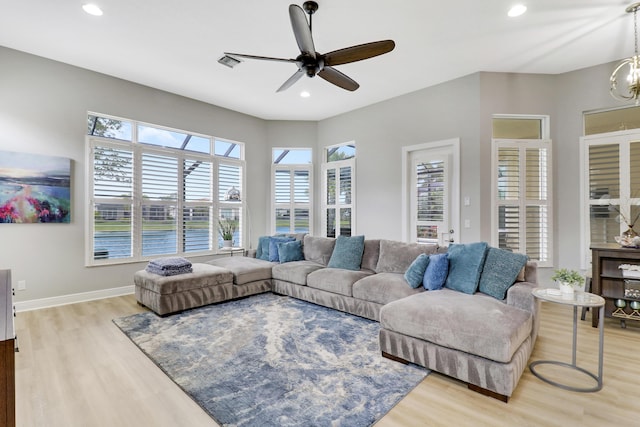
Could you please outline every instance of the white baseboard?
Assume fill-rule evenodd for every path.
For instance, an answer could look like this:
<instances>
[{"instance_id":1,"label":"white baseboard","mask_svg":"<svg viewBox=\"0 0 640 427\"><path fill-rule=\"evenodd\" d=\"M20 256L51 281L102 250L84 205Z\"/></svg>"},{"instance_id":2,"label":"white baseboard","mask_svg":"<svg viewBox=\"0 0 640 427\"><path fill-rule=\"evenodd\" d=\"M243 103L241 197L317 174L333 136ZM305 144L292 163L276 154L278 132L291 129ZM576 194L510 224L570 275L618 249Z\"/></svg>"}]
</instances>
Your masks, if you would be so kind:
<instances>
[{"instance_id":1,"label":"white baseboard","mask_svg":"<svg viewBox=\"0 0 640 427\"><path fill-rule=\"evenodd\" d=\"M89 292L72 294L54 297L33 300L18 302L14 303L17 312L22 312L77 303L132 294L134 293L134 286L132 285L122 287Z\"/></svg>"}]
</instances>

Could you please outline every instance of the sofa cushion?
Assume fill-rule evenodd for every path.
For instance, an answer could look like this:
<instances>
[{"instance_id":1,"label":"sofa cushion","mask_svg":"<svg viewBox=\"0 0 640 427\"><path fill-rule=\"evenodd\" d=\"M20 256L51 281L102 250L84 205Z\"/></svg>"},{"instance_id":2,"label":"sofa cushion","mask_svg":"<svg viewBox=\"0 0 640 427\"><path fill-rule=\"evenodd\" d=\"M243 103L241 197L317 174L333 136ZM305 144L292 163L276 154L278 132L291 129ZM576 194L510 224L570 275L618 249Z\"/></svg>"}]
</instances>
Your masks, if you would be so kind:
<instances>
[{"instance_id":1,"label":"sofa cushion","mask_svg":"<svg viewBox=\"0 0 640 427\"><path fill-rule=\"evenodd\" d=\"M282 242L277 244L279 261L281 263L285 263L295 261L300 261L304 259L302 248L302 241L298 240L296 240L289 242Z\"/></svg>"},{"instance_id":2,"label":"sofa cushion","mask_svg":"<svg viewBox=\"0 0 640 427\"><path fill-rule=\"evenodd\" d=\"M424 292L424 288L420 287L415 289L411 288L407 283L402 274L396 273L380 273L363 278L353 284L353 296L354 298L379 304L385 304L417 293Z\"/></svg>"},{"instance_id":3,"label":"sofa cushion","mask_svg":"<svg viewBox=\"0 0 640 427\"><path fill-rule=\"evenodd\" d=\"M272 278L278 280L289 282L299 285L304 286L307 284L307 276L311 273L322 268L326 268L322 265L311 261L298 261L274 265L272 271Z\"/></svg>"},{"instance_id":4,"label":"sofa cushion","mask_svg":"<svg viewBox=\"0 0 640 427\"><path fill-rule=\"evenodd\" d=\"M319 289L330 292L347 296L353 296L352 289L352 285L361 279L371 275L372 273L365 271L356 271L344 269L328 268L324 268L313 272L307 276L307 286L311 288Z\"/></svg>"},{"instance_id":5,"label":"sofa cushion","mask_svg":"<svg viewBox=\"0 0 640 427\"><path fill-rule=\"evenodd\" d=\"M436 253L438 246L433 244L425 244L407 243L382 239L380 242L380 253L378 263L375 270L378 273L397 273L404 274L410 265L420 253L424 253L428 255Z\"/></svg>"},{"instance_id":6,"label":"sofa cushion","mask_svg":"<svg viewBox=\"0 0 640 427\"><path fill-rule=\"evenodd\" d=\"M364 245L364 249L361 264L361 269L368 270L374 272L376 268L379 259L380 247L380 239L373 239L371 240L365 240Z\"/></svg>"},{"instance_id":7,"label":"sofa cushion","mask_svg":"<svg viewBox=\"0 0 640 427\"><path fill-rule=\"evenodd\" d=\"M273 263L255 258L233 256L235 257L229 257L219 258L208 262L208 264L228 269L233 273L233 280L234 284L239 285L261 280L271 280Z\"/></svg>"},{"instance_id":8,"label":"sofa cushion","mask_svg":"<svg viewBox=\"0 0 640 427\"><path fill-rule=\"evenodd\" d=\"M484 264L479 283L479 291L501 300L505 299L508 288L514 284L519 274L526 264L528 258L526 255L512 252L496 248L489 248Z\"/></svg>"},{"instance_id":9,"label":"sofa cushion","mask_svg":"<svg viewBox=\"0 0 640 427\"><path fill-rule=\"evenodd\" d=\"M430 257L425 254L420 254L412 263L407 270L404 275L404 277L408 284L413 288L417 288L423 284L423 280L427 267L430 262Z\"/></svg>"},{"instance_id":10,"label":"sofa cushion","mask_svg":"<svg viewBox=\"0 0 640 427\"><path fill-rule=\"evenodd\" d=\"M327 266L333 252L336 239L324 237L318 237L307 235L305 235L303 241L303 251L305 260L311 261Z\"/></svg>"},{"instance_id":11,"label":"sofa cushion","mask_svg":"<svg viewBox=\"0 0 640 427\"><path fill-rule=\"evenodd\" d=\"M364 236L347 236L339 235L336 240L332 254L327 267L358 271L360 270L360 266L364 249Z\"/></svg>"},{"instance_id":12,"label":"sofa cushion","mask_svg":"<svg viewBox=\"0 0 640 427\"><path fill-rule=\"evenodd\" d=\"M267 261L269 261L269 246L270 236L260 236L258 241L258 245L256 251L256 258Z\"/></svg>"},{"instance_id":13,"label":"sofa cushion","mask_svg":"<svg viewBox=\"0 0 640 427\"><path fill-rule=\"evenodd\" d=\"M294 241L295 237L281 236L276 237L274 236L269 238L269 261L274 262L279 262L279 258L278 245L280 243Z\"/></svg>"},{"instance_id":14,"label":"sofa cushion","mask_svg":"<svg viewBox=\"0 0 640 427\"><path fill-rule=\"evenodd\" d=\"M474 295L470 295L446 289L436 292L426 292L390 303L381 308L381 328L389 330L447 347L503 363L511 361L513 354L530 335L532 327L532 315L528 311L505 304L492 297L479 293Z\"/></svg>"},{"instance_id":15,"label":"sofa cushion","mask_svg":"<svg viewBox=\"0 0 640 427\"><path fill-rule=\"evenodd\" d=\"M449 269L447 278L445 283L445 287L462 292L470 294L475 293L478 288L480 277L487 251L488 245L485 241L467 244L454 244L450 245L448 251Z\"/></svg>"},{"instance_id":16,"label":"sofa cushion","mask_svg":"<svg viewBox=\"0 0 640 427\"><path fill-rule=\"evenodd\" d=\"M423 279L423 285L426 290L439 290L444 286L448 273L449 264L448 259L448 253L437 253L429 256L429 261Z\"/></svg>"}]
</instances>

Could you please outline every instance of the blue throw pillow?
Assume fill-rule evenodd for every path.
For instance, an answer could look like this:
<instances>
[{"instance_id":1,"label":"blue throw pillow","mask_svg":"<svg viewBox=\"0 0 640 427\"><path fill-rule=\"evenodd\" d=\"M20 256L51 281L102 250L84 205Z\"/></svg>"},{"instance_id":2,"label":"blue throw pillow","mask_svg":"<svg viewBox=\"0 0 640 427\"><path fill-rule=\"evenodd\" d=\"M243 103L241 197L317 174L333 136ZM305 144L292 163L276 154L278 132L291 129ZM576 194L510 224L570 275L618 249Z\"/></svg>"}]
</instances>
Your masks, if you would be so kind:
<instances>
[{"instance_id":1,"label":"blue throw pillow","mask_svg":"<svg viewBox=\"0 0 640 427\"><path fill-rule=\"evenodd\" d=\"M419 254L409 267L404 274L405 279L411 288L417 288L422 285L425 272L429 263L429 256L425 254Z\"/></svg>"},{"instance_id":2,"label":"blue throw pillow","mask_svg":"<svg viewBox=\"0 0 640 427\"><path fill-rule=\"evenodd\" d=\"M488 247L487 242L479 242L467 244L453 244L448 247L449 272L445 283L445 287L469 294L473 294L477 291L482 270Z\"/></svg>"},{"instance_id":3,"label":"blue throw pillow","mask_svg":"<svg viewBox=\"0 0 640 427\"><path fill-rule=\"evenodd\" d=\"M273 262L279 262L278 243L294 241L296 239L293 237L269 237L269 246L268 261Z\"/></svg>"},{"instance_id":4,"label":"blue throw pillow","mask_svg":"<svg viewBox=\"0 0 640 427\"><path fill-rule=\"evenodd\" d=\"M279 259L279 262L282 263L305 260L304 259L302 248L302 241L298 240L293 240L295 241L277 243Z\"/></svg>"},{"instance_id":5,"label":"blue throw pillow","mask_svg":"<svg viewBox=\"0 0 640 427\"><path fill-rule=\"evenodd\" d=\"M514 283L519 273L525 265L528 259L527 255L511 252L506 250L495 248L489 248L484 265L480 280L479 291L503 301L506 296L506 292Z\"/></svg>"},{"instance_id":6,"label":"blue throw pillow","mask_svg":"<svg viewBox=\"0 0 640 427\"><path fill-rule=\"evenodd\" d=\"M364 236L344 236L340 235L337 239L330 259L328 265L331 268L338 268L359 271L364 250Z\"/></svg>"},{"instance_id":7,"label":"blue throw pillow","mask_svg":"<svg viewBox=\"0 0 640 427\"><path fill-rule=\"evenodd\" d=\"M256 257L257 259L261 259L267 261L269 261L269 250L270 236L262 236L260 237L259 238L258 245L256 251Z\"/></svg>"},{"instance_id":8,"label":"blue throw pillow","mask_svg":"<svg viewBox=\"0 0 640 427\"><path fill-rule=\"evenodd\" d=\"M448 255L447 253L441 253L437 254L434 254L429 257L429 262L425 271L423 282L424 288L428 290L439 290L444 286L448 273L449 266Z\"/></svg>"}]
</instances>

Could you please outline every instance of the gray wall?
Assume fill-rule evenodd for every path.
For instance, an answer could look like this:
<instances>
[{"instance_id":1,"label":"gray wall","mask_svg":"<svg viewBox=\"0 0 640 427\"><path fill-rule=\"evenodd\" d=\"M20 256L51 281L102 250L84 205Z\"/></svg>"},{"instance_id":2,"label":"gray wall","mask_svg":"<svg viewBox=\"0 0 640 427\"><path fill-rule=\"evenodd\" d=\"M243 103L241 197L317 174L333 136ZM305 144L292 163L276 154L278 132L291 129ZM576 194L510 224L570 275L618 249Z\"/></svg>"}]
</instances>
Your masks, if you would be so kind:
<instances>
[{"instance_id":1,"label":"gray wall","mask_svg":"<svg viewBox=\"0 0 640 427\"><path fill-rule=\"evenodd\" d=\"M132 284L132 274L143 266L136 264L88 268L84 266L85 216L87 205L85 198L85 139L87 110L134 119L216 136L246 143L248 179L246 196L250 206L262 207L267 203L269 164L270 149L267 143L267 123L260 119L100 74L8 49L0 47L0 150L16 151L72 158L72 220L70 224L0 224L0 268L11 268L14 285L20 280L26 280L27 290L16 294L16 301L22 301L115 288ZM266 219L266 210L258 208L251 211L251 229L262 233Z\"/></svg>"},{"instance_id":2,"label":"gray wall","mask_svg":"<svg viewBox=\"0 0 640 427\"><path fill-rule=\"evenodd\" d=\"M356 222L356 232L371 238L402 239L401 207L402 174L401 147L459 137L461 141L461 153L462 161L461 182L462 196L469 195L473 201L471 206L462 208L461 217L470 219L472 224L482 224L478 204L481 187L478 181L479 167L476 161L479 153L479 73L376 104L320 122L318 137L318 152L325 146L352 141L356 142L357 203ZM462 236L463 241L478 240L481 236L480 227L471 227ZM316 187L319 193L320 180L316 179Z\"/></svg>"},{"instance_id":3,"label":"gray wall","mask_svg":"<svg viewBox=\"0 0 640 427\"><path fill-rule=\"evenodd\" d=\"M551 133L554 143L555 265L578 269L579 221L578 143L582 132L582 111L622 105L609 97L607 84L613 63L554 76L489 73L478 73L418 91L318 122L267 121L93 72L0 47L0 149L72 158L72 224L50 224L0 225L0 268L12 268L14 281L27 280L27 291L17 293L17 302L114 288L132 284L132 274L143 266L139 264L84 268L85 201L85 127L87 111L95 111L207 134L246 143L250 243L254 248L258 237L269 232L271 147L313 147L315 159L315 202L320 205L320 165L322 149L329 145L355 141L357 146L357 232L371 238L401 239L401 147L452 138L461 139L461 195L471 197L471 207L461 206L461 220L470 219L472 228L460 230L459 241L490 240L490 161L491 115L496 113L543 114L551 116ZM316 235L320 233L320 216L315 214Z\"/></svg>"}]
</instances>

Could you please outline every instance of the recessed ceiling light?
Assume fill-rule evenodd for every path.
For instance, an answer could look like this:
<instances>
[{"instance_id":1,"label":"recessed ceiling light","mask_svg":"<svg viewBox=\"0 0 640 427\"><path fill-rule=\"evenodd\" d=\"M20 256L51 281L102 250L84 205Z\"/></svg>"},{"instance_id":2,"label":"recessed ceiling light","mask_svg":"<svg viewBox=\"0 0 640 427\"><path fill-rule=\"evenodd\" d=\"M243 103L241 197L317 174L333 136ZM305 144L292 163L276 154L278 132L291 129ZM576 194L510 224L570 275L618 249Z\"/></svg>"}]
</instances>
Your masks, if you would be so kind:
<instances>
[{"instance_id":1,"label":"recessed ceiling light","mask_svg":"<svg viewBox=\"0 0 640 427\"><path fill-rule=\"evenodd\" d=\"M97 5L93 4L84 4L82 7L85 12L92 15L97 16L101 16L103 15L103 11Z\"/></svg>"},{"instance_id":2,"label":"recessed ceiling light","mask_svg":"<svg viewBox=\"0 0 640 427\"><path fill-rule=\"evenodd\" d=\"M302 91L300 94L301 97L306 98L310 97L312 95L307 91Z\"/></svg>"},{"instance_id":3,"label":"recessed ceiling light","mask_svg":"<svg viewBox=\"0 0 640 427\"><path fill-rule=\"evenodd\" d=\"M511 17L516 17L520 16L526 12L527 8L525 5L521 4L517 4L512 7L508 12L508 16Z\"/></svg>"}]
</instances>

